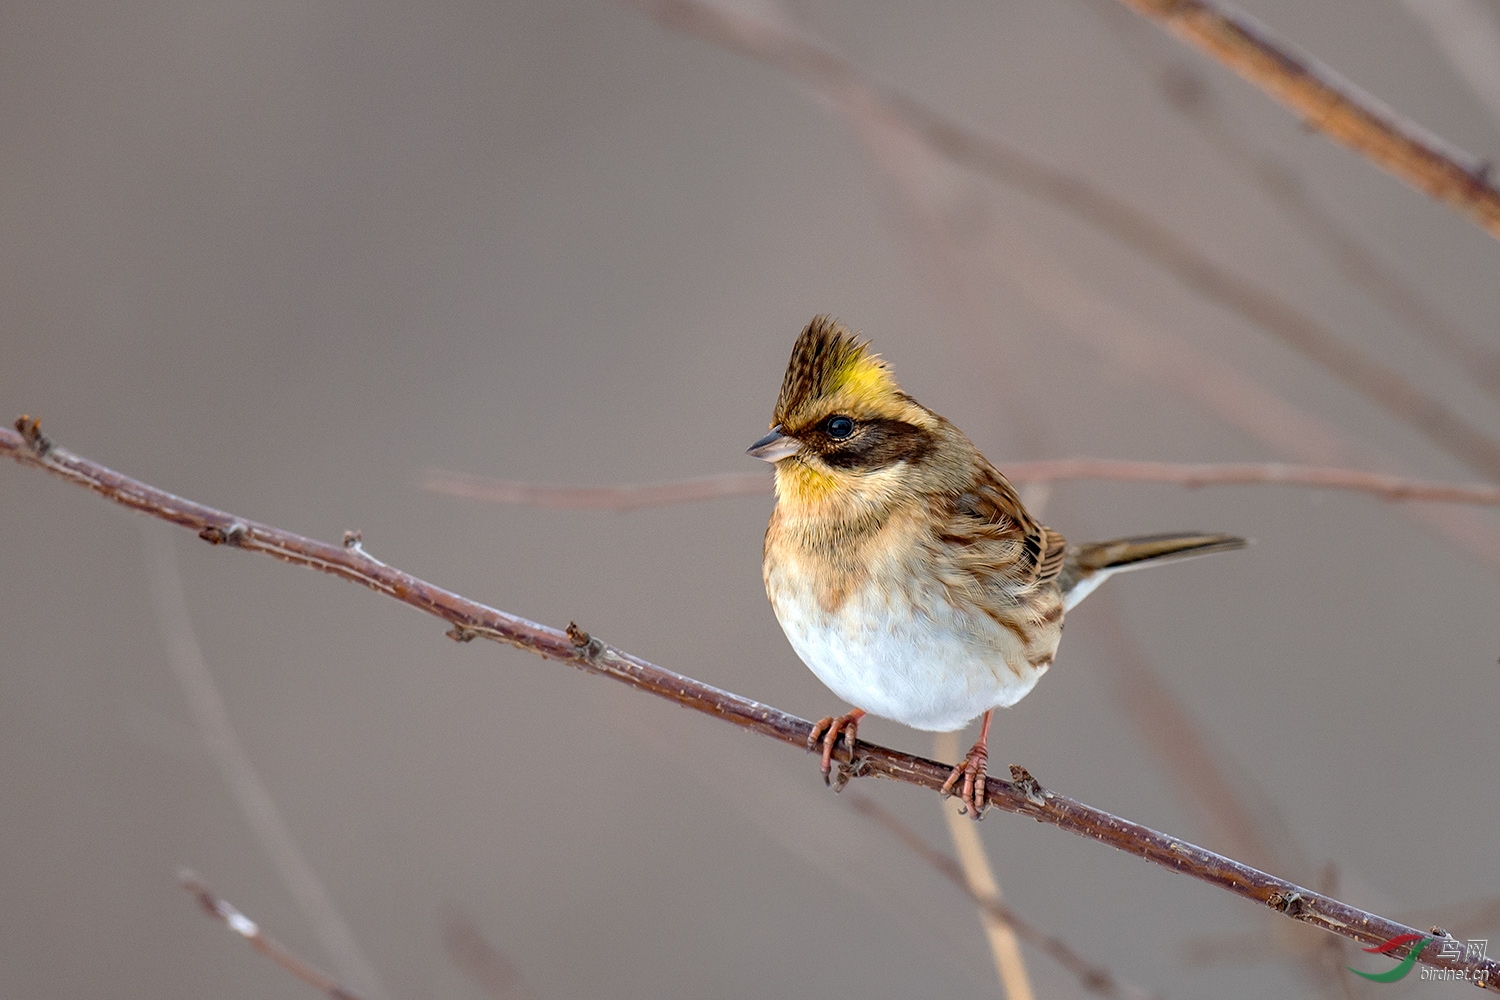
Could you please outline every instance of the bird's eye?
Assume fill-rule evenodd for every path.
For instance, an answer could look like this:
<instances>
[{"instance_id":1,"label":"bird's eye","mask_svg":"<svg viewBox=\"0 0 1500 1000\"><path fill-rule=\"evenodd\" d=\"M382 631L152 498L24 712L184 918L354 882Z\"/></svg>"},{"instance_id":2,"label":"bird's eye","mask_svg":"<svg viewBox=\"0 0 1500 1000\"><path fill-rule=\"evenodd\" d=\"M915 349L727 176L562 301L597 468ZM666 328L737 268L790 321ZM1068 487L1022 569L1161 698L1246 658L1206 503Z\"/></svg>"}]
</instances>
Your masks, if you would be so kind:
<instances>
[{"instance_id":1,"label":"bird's eye","mask_svg":"<svg viewBox=\"0 0 1500 1000\"><path fill-rule=\"evenodd\" d=\"M834 416L828 420L825 426L826 434L835 439L845 439L852 435L854 428L854 423L851 418L844 416Z\"/></svg>"}]
</instances>

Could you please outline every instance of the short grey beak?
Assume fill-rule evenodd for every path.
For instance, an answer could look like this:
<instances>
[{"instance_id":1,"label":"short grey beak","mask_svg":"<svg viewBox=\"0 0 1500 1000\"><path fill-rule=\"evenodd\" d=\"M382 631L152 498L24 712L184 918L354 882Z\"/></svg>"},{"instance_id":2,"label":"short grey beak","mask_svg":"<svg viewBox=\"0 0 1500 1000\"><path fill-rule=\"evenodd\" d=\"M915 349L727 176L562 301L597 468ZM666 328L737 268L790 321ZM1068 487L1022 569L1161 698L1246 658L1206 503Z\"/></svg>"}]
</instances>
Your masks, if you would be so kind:
<instances>
[{"instance_id":1,"label":"short grey beak","mask_svg":"<svg viewBox=\"0 0 1500 1000\"><path fill-rule=\"evenodd\" d=\"M748 455L773 463L794 455L801 449L801 444L796 439L782 435L779 425L767 435L754 443L747 451Z\"/></svg>"}]
</instances>

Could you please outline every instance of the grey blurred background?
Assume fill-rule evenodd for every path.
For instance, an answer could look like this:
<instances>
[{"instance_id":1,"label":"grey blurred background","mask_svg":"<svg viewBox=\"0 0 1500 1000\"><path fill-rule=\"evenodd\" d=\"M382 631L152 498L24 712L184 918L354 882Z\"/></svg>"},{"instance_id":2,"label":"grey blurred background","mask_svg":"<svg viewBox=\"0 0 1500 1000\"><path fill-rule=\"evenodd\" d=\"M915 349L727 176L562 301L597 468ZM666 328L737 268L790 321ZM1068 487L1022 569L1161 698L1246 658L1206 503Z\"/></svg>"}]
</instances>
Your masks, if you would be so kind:
<instances>
[{"instance_id":1,"label":"grey blurred background","mask_svg":"<svg viewBox=\"0 0 1500 1000\"><path fill-rule=\"evenodd\" d=\"M742 449L764 431L792 338L815 312L833 312L874 340L913 395L961 425L995 461L1085 455L1188 461L1334 460L1463 481L1482 478L1309 362L1075 216L857 122L780 71L607 2L81 4L0 7L0 400L74 450L179 494L322 539L359 527L372 554L474 598L554 626L573 620L634 654L808 717L842 709L790 652L766 604L758 571L768 496L618 514L502 507L420 491L426 468L593 486L754 469ZM439 623L337 580L199 543L36 472L6 465L0 480L0 988L4 997L313 995L198 912L174 882L184 864L310 960L340 968L243 811L199 730L171 656L193 646L159 594L177 571L201 658L249 760L390 998L484 997L441 942L455 913L506 957L533 997L997 996L994 970L971 904L884 831L821 786L813 759L618 686L493 644L448 642ZM1030 698L998 719L991 760L1026 764L1046 786L1313 884L1330 877L1349 902L1499 940L1473 913L1500 889L1495 717L1500 695L1497 563L1434 533L1402 507L1363 496L1273 487L1205 488L1077 482L1052 489L1045 517L1070 538L1206 527L1254 536L1253 550L1118 580L1072 615L1058 665ZM1246 169L1273 159L1307 199L1475 341L1497 348L1500 247L1474 226L1300 126L1258 92L1102 0L905 4L801 2L736 8L811 33L876 80L1095 183L1297 306L1496 435L1500 409L1455 362L1368 293ZM1249 903L1051 828L996 813L980 827L1011 906L1125 979L1170 996L1343 995L1316 971L1338 964ZM1500 153L1500 124L1422 16L1398 2L1254 0L1254 13L1424 125L1480 155ZM1233 418L1229 391L1172 365L1216 363L1309 419L1280 431L1253 428L1281 412L1260 397ZM949 851L935 796L873 781L858 788ZM1218 808L1183 763L1223 767L1242 814ZM1039 997L1078 996L1078 982L1028 949ZM931 736L876 720L861 736L926 754ZM1468 995L1413 979L1361 995Z\"/></svg>"}]
</instances>

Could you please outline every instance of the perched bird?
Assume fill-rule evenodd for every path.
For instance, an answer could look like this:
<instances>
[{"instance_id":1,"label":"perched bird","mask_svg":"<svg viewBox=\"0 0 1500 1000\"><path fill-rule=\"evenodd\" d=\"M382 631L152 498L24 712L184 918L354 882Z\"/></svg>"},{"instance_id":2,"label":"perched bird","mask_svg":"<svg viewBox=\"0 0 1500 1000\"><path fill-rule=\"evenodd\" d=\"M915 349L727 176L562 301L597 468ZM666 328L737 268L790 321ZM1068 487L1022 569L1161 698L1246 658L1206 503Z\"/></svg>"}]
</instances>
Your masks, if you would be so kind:
<instances>
[{"instance_id":1,"label":"perched bird","mask_svg":"<svg viewBox=\"0 0 1500 1000\"><path fill-rule=\"evenodd\" d=\"M971 817L982 816L988 755L987 741L994 708L1013 705L1028 693L1055 660L1065 613L1113 573L1171 559L1242 548L1245 540L1222 534L1183 533L1074 545L1030 516L1012 486L959 429L903 392L886 363L837 321L818 316L804 329L793 349L768 434L747 453L775 464L776 505L765 537L762 574L773 609L794 650L820 680L855 709L842 717L825 717L813 729L808 749L820 749L825 783L840 734L853 757L859 720L869 713L927 731L956 731L983 714L980 737L943 786L945 796L958 790Z\"/></svg>"}]
</instances>

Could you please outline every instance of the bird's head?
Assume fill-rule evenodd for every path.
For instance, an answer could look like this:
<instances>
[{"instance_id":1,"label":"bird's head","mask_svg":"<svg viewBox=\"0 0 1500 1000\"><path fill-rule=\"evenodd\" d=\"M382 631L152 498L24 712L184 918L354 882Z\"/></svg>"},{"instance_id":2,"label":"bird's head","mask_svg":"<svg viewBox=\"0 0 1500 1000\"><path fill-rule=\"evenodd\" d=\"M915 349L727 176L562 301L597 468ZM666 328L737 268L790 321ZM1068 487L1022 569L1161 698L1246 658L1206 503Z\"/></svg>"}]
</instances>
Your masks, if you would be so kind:
<instances>
[{"instance_id":1,"label":"bird's head","mask_svg":"<svg viewBox=\"0 0 1500 1000\"><path fill-rule=\"evenodd\" d=\"M870 504L889 500L927 478L922 472L942 450L950 425L902 392L889 366L843 325L828 317L818 316L805 328L794 346L772 418L771 433L750 447L748 454L776 464L778 500L789 504L821 506L828 502Z\"/></svg>"}]
</instances>

